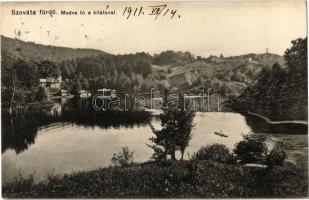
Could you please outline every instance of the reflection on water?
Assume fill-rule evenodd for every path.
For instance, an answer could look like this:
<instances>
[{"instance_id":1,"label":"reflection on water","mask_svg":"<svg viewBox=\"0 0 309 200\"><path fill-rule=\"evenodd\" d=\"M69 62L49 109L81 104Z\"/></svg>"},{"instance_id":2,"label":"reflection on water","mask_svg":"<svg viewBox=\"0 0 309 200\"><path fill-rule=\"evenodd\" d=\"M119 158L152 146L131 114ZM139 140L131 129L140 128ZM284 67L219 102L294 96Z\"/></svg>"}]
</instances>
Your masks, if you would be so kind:
<instances>
[{"instance_id":1,"label":"reflection on water","mask_svg":"<svg viewBox=\"0 0 309 200\"><path fill-rule=\"evenodd\" d=\"M19 174L26 177L33 173L36 180L40 180L46 177L48 173L62 174L94 169L111 165L111 158L114 152L116 152L123 146L128 146L130 150L135 151L134 158L136 162L148 161L152 154L152 149L147 147L146 143L150 144L149 138L153 135L148 125L150 121L156 128L160 128L160 122L157 116L153 116L147 112L99 112L92 109L90 102L84 100L82 101L74 99L63 104L57 103L52 107L43 111L36 111L20 113L17 115L9 115L2 112L2 144L3 182L5 183L10 181ZM208 113L198 112L194 120L195 126L193 130L193 137L186 152L191 155L201 147L207 144L220 143L227 145L231 150L235 143L242 139L242 135L251 131L244 116L234 113ZM221 131L229 137L223 138L213 133Z\"/></svg>"},{"instance_id":2,"label":"reflection on water","mask_svg":"<svg viewBox=\"0 0 309 200\"><path fill-rule=\"evenodd\" d=\"M47 130L51 128L58 128L62 129L67 127L69 125L73 124L85 127L99 127L103 129L114 128L118 129L122 127L128 128L132 128L135 126L144 126L148 124L150 119L150 114L146 112L102 112L94 111L89 101L74 99L62 105L59 103L55 103L53 107L43 110L34 110L10 114L2 111L2 153L7 149L14 149L17 154L28 148L28 146L34 143L38 132L38 130Z\"/></svg>"},{"instance_id":3,"label":"reflection on water","mask_svg":"<svg viewBox=\"0 0 309 200\"><path fill-rule=\"evenodd\" d=\"M22 121L27 123L27 121L31 119L26 117L22 116L17 117L13 119L9 117L5 116L2 116L2 135L1 133L2 139L2 153L7 149L9 148L14 149L19 154L22 150L27 149L30 144L33 144L36 136L37 131L35 127L33 126L23 126L21 122ZM29 121L28 124L30 124ZM16 122L16 127L15 125Z\"/></svg>"}]
</instances>

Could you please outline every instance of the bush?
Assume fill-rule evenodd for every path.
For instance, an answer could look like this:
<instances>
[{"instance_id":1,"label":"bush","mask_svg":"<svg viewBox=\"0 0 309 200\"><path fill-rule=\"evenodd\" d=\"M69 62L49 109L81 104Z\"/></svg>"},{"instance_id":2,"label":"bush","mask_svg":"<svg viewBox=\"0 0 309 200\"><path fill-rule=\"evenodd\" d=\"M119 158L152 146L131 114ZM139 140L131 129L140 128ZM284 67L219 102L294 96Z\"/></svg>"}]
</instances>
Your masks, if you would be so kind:
<instances>
[{"instance_id":1,"label":"bush","mask_svg":"<svg viewBox=\"0 0 309 200\"><path fill-rule=\"evenodd\" d=\"M229 150L225 145L219 144L212 144L214 145L210 145L203 147L194 154L196 155L193 155L193 159L200 160L211 160L216 162L225 163L229 163L234 161L233 156L229 151Z\"/></svg>"},{"instance_id":2,"label":"bush","mask_svg":"<svg viewBox=\"0 0 309 200\"><path fill-rule=\"evenodd\" d=\"M134 159L133 160L134 152L132 152L127 148L129 147L122 147L121 151L117 152L119 153L114 153L113 156L111 160L113 163L113 164L117 166L117 165L122 166L128 166L133 163Z\"/></svg>"},{"instance_id":3,"label":"bush","mask_svg":"<svg viewBox=\"0 0 309 200\"><path fill-rule=\"evenodd\" d=\"M253 134L243 135L243 140L236 144L235 147L234 152L241 161L243 163L262 162L264 161L267 153L267 147L265 141L267 136L263 135Z\"/></svg>"},{"instance_id":4,"label":"bush","mask_svg":"<svg viewBox=\"0 0 309 200\"><path fill-rule=\"evenodd\" d=\"M271 151L267 154L266 159L266 164L270 167L272 167L276 165L282 165L283 161L287 158L287 154L283 149L283 143L281 142L277 142Z\"/></svg>"}]
</instances>

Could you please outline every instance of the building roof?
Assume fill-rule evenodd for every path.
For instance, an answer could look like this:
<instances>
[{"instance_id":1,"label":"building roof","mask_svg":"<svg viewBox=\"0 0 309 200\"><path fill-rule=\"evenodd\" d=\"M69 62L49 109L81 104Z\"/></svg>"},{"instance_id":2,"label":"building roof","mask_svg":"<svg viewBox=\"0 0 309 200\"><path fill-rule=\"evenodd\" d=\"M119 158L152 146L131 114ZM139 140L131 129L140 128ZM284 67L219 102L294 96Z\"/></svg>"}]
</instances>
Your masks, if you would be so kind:
<instances>
[{"instance_id":1,"label":"building roof","mask_svg":"<svg viewBox=\"0 0 309 200\"><path fill-rule=\"evenodd\" d=\"M47 83L48 82L53 83L57 83L60 81L56 78L52 77L49 77L45 78L39 79L39 82L42 83Z\"/></svg>"},{"instance_id":2,"label":"building roof","mask_svg":"<svg viewBox=\"0 0 309 200\"><path fill-rule=\"evenodd\" d=\"M106 91L111 91L111 89L103 88L104 89L100 89L96 90L99 92Z\"/></svg>"}]
</instances>

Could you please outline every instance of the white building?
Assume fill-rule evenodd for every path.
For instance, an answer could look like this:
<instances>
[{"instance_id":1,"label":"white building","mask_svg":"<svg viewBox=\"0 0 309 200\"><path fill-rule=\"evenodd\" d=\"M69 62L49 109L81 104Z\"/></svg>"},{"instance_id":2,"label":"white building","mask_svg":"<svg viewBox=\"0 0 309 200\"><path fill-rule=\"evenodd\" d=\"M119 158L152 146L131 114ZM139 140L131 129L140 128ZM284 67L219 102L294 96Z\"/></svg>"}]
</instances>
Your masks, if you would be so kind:
<instances>
[{"instance_id":1,"label":"white building","mask_svg":"<svg viewBox=\"0 0 309 200\"><path fill-rule=\"evenodd\" d=\"M50 77L39 79L39 82L40 86L45 87L55 88L59 88L59 89L61 88L62 78L60 75L58 78Z\"/></svg>"}]
</instances>

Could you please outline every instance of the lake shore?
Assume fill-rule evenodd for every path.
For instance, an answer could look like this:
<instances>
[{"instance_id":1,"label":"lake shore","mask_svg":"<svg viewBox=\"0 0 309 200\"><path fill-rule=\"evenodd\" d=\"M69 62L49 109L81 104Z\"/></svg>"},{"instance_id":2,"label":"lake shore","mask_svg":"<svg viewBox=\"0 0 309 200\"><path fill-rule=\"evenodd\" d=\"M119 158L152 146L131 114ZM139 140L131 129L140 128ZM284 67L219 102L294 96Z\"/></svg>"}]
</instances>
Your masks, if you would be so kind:
<instances>
[{"instance_id":1,"label":"lake shore","mask_svg":"<svg viewBox=\"0 0 309 200\"><path fill-rule=\"evenodd\" d=\"M278 120L274 121L260 114L249 111L247 111L247 114L259 117L264 120L268 123L273 124L297 124L308 125L308 121L306 120Z\"/></svg>"},{"instance_id":2,"label":"lake shore","mask_svg":"<svg viewBox=\"0 0 309 200\"><path fill-rule=\"evenodd\" d=\"M246 117L246 119L247 123L251 125L253 132L260 133L283 134L294 134L292 135L302 134L307 135L308 133L308 122L305 120L278 120L274 121L267 117L263 115L249 111L241 111L243 112L238 112L240 113Z\"/></svg>"},{"instance_id":3,"label":"lake shore","mask_svg":"<svg viewBox=\"0 0 309 200\"><path fill-rule=\"evenodd\" d=\"M150 162L142 164L134 164L128 167L114 167L104 168L87 172L81 172L61 177L52 175L49 175L46 181L34 183L32 178L25 179L21 178L10 184L6 185L2 188L3 197L8 198L116 198L172 198L222 198L227 197L231 198L258 197L288 197L299 198L308 196L308 184L303 171L291 165L275 166L277 167L266 169L252 169L246 168L239 164L232 164L232 165L203 160L201 161L182 161L163 163Z\"/></svg>"}]
</instances>

